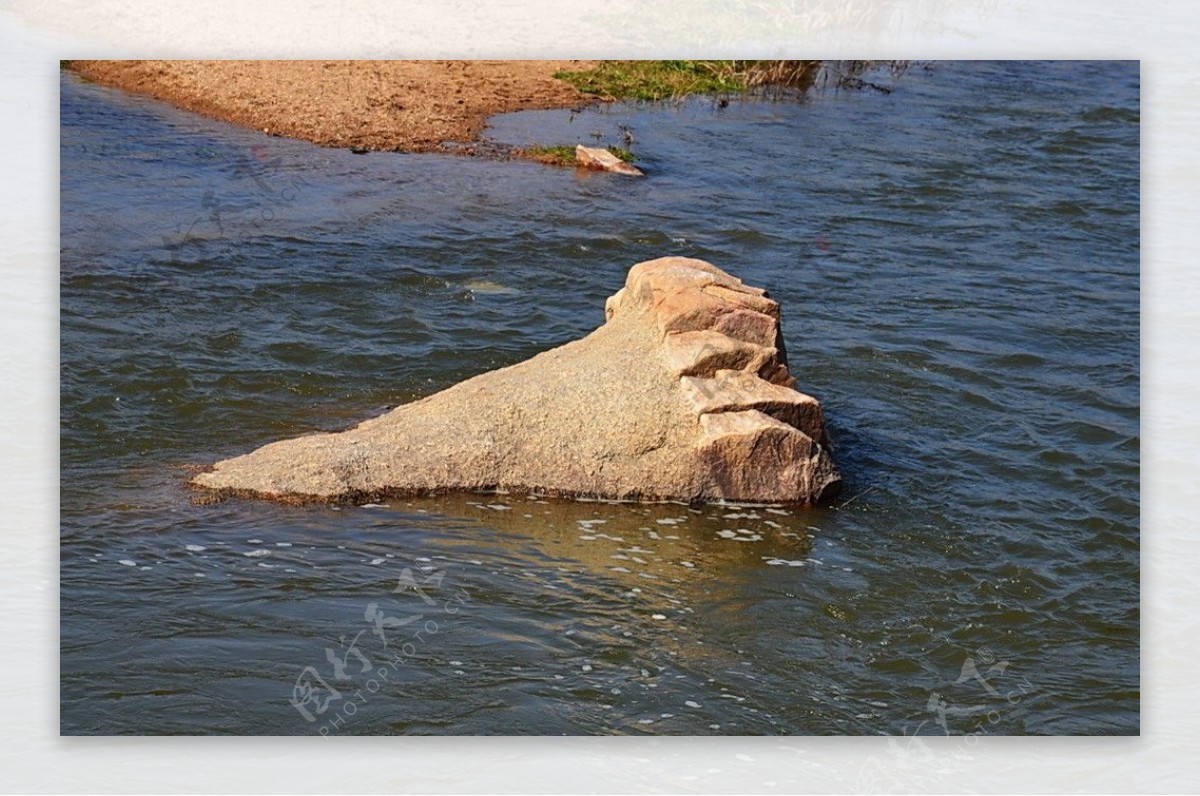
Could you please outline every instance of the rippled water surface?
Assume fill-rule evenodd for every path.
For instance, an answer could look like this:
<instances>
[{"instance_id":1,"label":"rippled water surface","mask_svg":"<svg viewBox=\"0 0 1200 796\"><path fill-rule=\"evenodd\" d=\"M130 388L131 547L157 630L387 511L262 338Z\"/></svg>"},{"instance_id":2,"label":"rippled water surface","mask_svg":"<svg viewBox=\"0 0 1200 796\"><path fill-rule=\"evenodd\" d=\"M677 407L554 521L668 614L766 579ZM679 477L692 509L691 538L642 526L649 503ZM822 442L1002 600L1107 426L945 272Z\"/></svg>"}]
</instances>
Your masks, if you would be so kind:
<instances>
[{"instance_id":1,"label":"rippled water surface","mask_svg":"<svg viewBox=\"0 0 1200 796\"><path fill-rule=\"evenodd\" d=\"M509 115L492 121L496 141L620 143L625 126L649 176L640 180L455 156L355 155L245 131L64 76L62 83L61 444L61 730L67 734L156 733L251 734L525 733L782 734L1137 733L1139 726L1139 78L1136 63L938 63L900 77L892 93L827 91L801 102L737 101ZM339 428L590 332L632 263L669 253L701 257L767 290L783 304L787 349L800 387L823 400L847 488L827 509L578 503L489 494L319 509L236 501L196 506L182 485L192 469L285 436Z\"/></svg>"}]
</instances>

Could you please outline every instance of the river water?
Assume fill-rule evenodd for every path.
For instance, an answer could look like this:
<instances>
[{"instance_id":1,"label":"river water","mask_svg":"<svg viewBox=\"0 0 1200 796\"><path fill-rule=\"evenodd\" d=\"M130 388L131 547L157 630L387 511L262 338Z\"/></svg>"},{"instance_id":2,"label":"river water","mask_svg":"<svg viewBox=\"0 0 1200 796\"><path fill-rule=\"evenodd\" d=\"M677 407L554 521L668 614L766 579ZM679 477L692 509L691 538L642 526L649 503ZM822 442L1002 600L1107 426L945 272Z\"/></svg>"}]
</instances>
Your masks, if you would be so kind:
<instances>
[{"instance_id":1,"label":"river water","mask_svg":"<svg viewBox=\"0 0 1200 796\"><path fill-rule=\"evenodd\" d=\"M350 154L239 129L63 75L61 86L61 731L66 734L1133 734L1139 731L1139 75L1136 63L971 62L916 66L884 92L827 90L800 101L732 101L516 114L492 120L494 141L619 143L628 129L646 179L446 155ZM779 299L793 374L824 404L846 488L832 507L634 505L477 495L316 509L240 501L197 506L183 484L194 468L283 437L340 428L585 334L603 321L603 303L634 263L669 253L707 259Z\"/></svg>"}]
</instances>

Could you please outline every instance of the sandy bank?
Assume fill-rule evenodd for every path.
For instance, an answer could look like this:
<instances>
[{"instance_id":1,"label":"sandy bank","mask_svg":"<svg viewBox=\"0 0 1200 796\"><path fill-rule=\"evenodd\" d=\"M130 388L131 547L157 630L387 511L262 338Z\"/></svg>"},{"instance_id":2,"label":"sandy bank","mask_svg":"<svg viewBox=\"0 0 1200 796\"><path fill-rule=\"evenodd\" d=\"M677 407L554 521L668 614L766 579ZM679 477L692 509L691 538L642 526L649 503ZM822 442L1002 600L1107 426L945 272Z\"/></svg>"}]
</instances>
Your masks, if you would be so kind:
<instances>
[{"instance_id":1,"label":"sandy bank","mask_svg":"<svg viewBox=\"0 0 1200 796\"><path fill-rule=\"evenodd\" d=\"M178 107L267 133L301 139L323 146L414 152L443 151L445 142L469 143L477 141L489 115L520 110L576 107L596 101L552 76L559 69L587 69L595 62L577 61L88 61L71 61L69 69L93 81L168 102Z\"/></svg>"}]
</instances>

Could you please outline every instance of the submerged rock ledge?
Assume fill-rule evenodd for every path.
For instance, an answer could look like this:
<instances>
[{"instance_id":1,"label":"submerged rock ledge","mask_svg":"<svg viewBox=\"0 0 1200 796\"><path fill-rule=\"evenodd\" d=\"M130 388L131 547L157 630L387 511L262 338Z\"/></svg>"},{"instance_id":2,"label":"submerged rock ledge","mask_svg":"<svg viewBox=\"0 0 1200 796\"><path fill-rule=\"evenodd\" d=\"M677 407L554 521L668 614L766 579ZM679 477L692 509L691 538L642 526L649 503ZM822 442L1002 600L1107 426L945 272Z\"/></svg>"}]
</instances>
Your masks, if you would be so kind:
<instances>
[{"instance_id":1,"label":"submerged rock ledge","mask_svg":"<svg viewBox=\"0 0 1200 796\"><path fill-rule=\"evenodd\" d=\"M705 261L669 256L632 266L624 287L605 303L606 323L587 336L503 369L483 374L340 433L322 433L274 443L217 464L192 479L191 485L221 494L293 502L337 502L461 491L503 491L586 498L815 503L834 495L840 484L818 400L795 390L786 364L778 302Z\"/></svg>"}]
</instances>

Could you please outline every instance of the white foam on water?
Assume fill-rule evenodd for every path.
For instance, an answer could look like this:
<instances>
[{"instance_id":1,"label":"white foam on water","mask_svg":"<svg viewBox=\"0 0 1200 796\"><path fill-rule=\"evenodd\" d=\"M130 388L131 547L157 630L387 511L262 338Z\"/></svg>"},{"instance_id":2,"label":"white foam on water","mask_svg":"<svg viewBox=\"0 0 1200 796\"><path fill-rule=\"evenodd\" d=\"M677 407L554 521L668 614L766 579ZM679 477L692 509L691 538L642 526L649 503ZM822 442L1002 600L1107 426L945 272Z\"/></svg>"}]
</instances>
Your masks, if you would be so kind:
<instances>
[{"instance_id":1,"label":"white foam on water","mask_svg":"<svg viewBox=\"0 0 1200 796\"><path fill-rule=\"evenodd\" d=\"M121 565L132 567L136 567L137 565L135 561L128 559L122 559L117 562Z\"/></svg>"},{"instance_id":2,"label":"white foam on water","mask_svg":"<svg viewBox=\"0 0 1200 796\"><path fill-rule=\"evenodd\" d=\"M266 549L258 549L250 551L244 552L243 555L247 557L265 557L271 555L271 551Z\"/></svg>"},{"instance_id":3,"label":"white foam on water","mask_svg":"<svg viewBox=\"0 0 1200 796\"><path fill-rule=\"evenodd\" d=\"M187 544L185 547L186 550L190 552L202 552L207 549L205 546L197 544Z\"/></svg>"}]
</instances>

